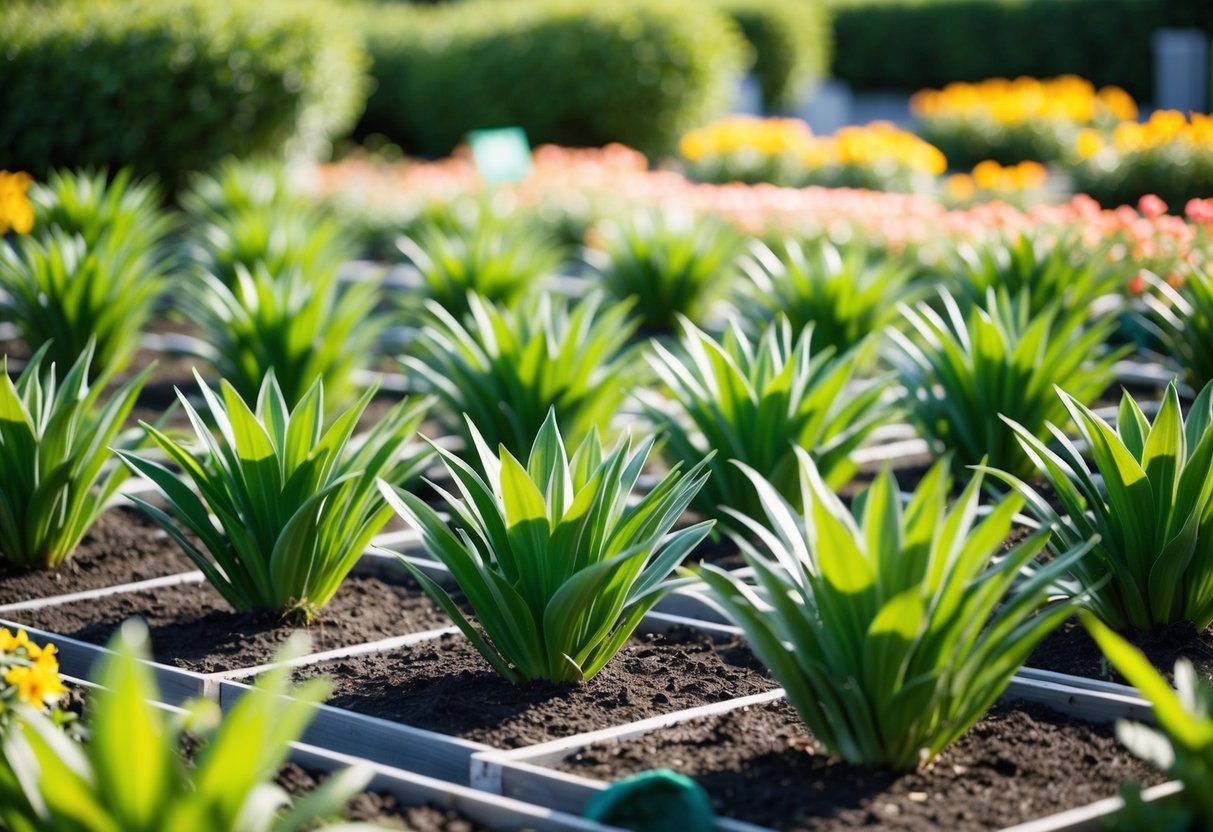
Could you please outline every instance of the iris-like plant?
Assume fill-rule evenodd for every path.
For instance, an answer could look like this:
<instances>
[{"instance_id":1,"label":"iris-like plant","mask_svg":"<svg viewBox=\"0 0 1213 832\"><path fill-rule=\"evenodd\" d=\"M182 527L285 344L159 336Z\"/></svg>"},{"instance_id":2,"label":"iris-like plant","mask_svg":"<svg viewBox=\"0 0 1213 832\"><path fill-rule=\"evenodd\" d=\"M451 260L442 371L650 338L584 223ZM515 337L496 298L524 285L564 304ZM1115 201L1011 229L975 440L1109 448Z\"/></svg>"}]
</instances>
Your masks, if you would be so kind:
<instances>
[{"instance_id":1,"label":"iris-like plant","mask_svg":"<svg viewBox=\"0 0 1213 832\"><path fill-rule=\"evenodd\" d=\"M108 373L90 385L87 372L94 358L91 343L58 381L55 365L44 367L49 347L40 348L26 365L15 384L9 376L6 356L0 381L0 557L18 568L57 568L70 555L129 473L111 454L110 447L132 448L135 441L119 434L152 367L127 381L105 398Z\"/></svg>"},{"instance_id":2,"label":"iris-like plant","mask_svg":"<svg viewBox=\"0 0 1213 832\"><path fill-rule=\"evenodd\" d=\"M626 395L631 372L623 351L636 325L628 320L628 304L603 307L601 294L593 294L574 305L545 294L513 311L469 295L470 316L464 324L435 302L427 303L430 319L414 346L415 354L402 359L422 385L439 398L451 414L466 414L491 447L501 444L518 457L524 455L552 408L569 443L578 443L594 429L605 430ZM478 460L466 420L450 426L465 438L465 460Z\"/></svg>"},{"instance_id":3,"label":"iris-like plant","mask_svg":"<svg viewBox=\"0 0 1213 832\"><path fill-rule=\"evenodd\" d=\"M991 293L1013 299L1025 305L1033 316L1057 304L1067 311L1085 311L1099 298L1111 295L1120 296L1129 277L1126 265L1107 256L1108 243L1094 251L1073 233L1059 239L1023 233L1013 237L1000 237L988 242L960 242L950 249L947 263L953 288L970 303L984 306Z\"/></svg>"},{"instance_id":4,"label":"iris-like plant","mask_svg":"<svg viewBox=\"0 0 1213 832\"><path fill-rule=\"evenodd\" d=\"M991 471L1018 489L1040 522L1054 529L1053 553L1098 535L1101 540L1086 558L1075 564L1062 590L1086 596L1085 605L1107 624L1119 630L1152 628L1167 623L1192 620L1201 632L1213 621L1213 426L1213 384L1208 385L1195 400L1185 424L1175 385L1172 381L1153 424L1126 391L1122 398L1115 429L1060 388L1056 393L1077 426L1094 461L1096 477L1077 447L1053 424L1048 425L1056 444L1052 448L1023 426L1007 419L1028 456L1051 486L1065 511L1060 513L1027 483L1003 472Z\"/></svg>"},{"instance_id":5,"label":"iris-like plant","mask_svg":"<svg viewBox=\"0 0 1213 832\"><path fill-rule=\"evenodd\" d=\"M1177 801L1168 806L1145 805L1141 802L1139 786L1131 785L1125 797L1127 806L1136 808L1135 824L1111 826L1117 829L1151 829L1181 830L1213 828L1213 691L1208 682L1200 678L1189 661L1181 657L1174 666L1175 686L1174 690L1137 648L1102 624L1092 614L1082 613L1082 621L1113 667L1149 701L1158 728L1122 720L1115 725L1118 738L1134 754L1183 784L1183 792Z\"/></svg>"},{"instance_id":6,"label":"iris-like plant","mask_svg":"<svg viewBox=\"0 0 1213 832\"><path fill-rule=\"evenodd\" d=\"M29 195L36 212L35 228L40 235L56 229L68 235L79 235L90 250L95 250L105 239L112 249L126 249L128 255L146 257L155 262L170 256L166 241L178 224L163 207L161 193L151 180L134 180L132 169L124 167L110 181L104 172L60 170L51 172L45 183L34 183Z\"/></svg>"},{"instance_id":7,"label":"iris-like plant","mask_svg":"<svg viewBox=\"0 0 1213 832\"><path fill-rule=\"evenodd\" d=\"M738 273L738 261L743 252L743 240L733 227L718 218L671 211L657 212L638 211L620 220L603 222L597 228L596 248L586 252L587 261L598 271L601 284L609 296L619 300L634 299L633 315L640 320L642 329L655 333L673 332L679 314L700 323L727 290Z\"/></svg>"},{"instance_id":8,"label":"iris-like plant","mask_svg":"<svg viewBox=\"0 0 1213 832\"><path fill-rule=\"evenodd\" d=\"M1087 309L1066 310L1056 303L1033 315L1023 304L1009 304L990 293L986 308L972 307L966 317L953 298L942 290L943 316L923 303L901 309L918 338L889 330L893 345L888 356L908 390L906 407L923 436L940 448L952 452L957 469L988 459L990 465L1021 476L1031 471L1031 464L1019 448L1012 431L998 418L1004 414L1039 436L1045 436L1047 421L1060 422L1066 411L1053 392L1054 385L1070 390L1082 401L1093 401L1114 380L1112 365L1129 349L1109 350L1102 348L1116 326L1115 318L1105 315L1087 323Z\"/></svg>"},{"instance_id":9,"label":"iris-like plant","mask_svg":"<svg viewBox=\"0 0 1213 832\"><path fill-rule=\"evenodd\" d=\"M207 273L197 274L179 301L187 316L202 329L202 337L190 339L194 353L207 361L247 400L256 397L266 374L273 370L288 405L294 407L317 378L323 379L330 402L335 406L347 402L354 383L354 372L367 365L386 320L373 312L379 299L379 281L367 279L343 286L334 272L307 272L294 268L276 273L261 262L250 271L237 264L232 286Z\"/></svg>"},{"instance_id":10,"label":"iris-like plant","mask_svg":"<svg viewBox=\"0 0 1213 832\"><path fill-rule=\"evenodd\" d=\"M1213 381L1213 273L1194 269L1177 289L1152 275L1147 277L1151 290L1143 298L1147 308L1145 323L1161 342L1168 357L1177 363L1184 378L1195 390Z\"/></svg>"},{"instance_id":11,"label":"iris-like plant","mask_svg":"<svg viewBox=\"0 0 1213 832\"><path fill-rule=\"evenodd\" d=\"M448 452L437 449L461 496L442 491L455 515L453 532L431 507L415 496L385 483L380 488L399 514L420 530L427 550L447 567L474 612L477 628L438 584L405 560L405 564L498 673L515 682L538 678L559 682L579 682L593 677L622 647L647 611L675 584L666 578L711 529L711 520L667 534L708 476L704 462L683 472L678 464L633 505L627 504L654 442L651 438L633 452L629 439L605 456L596 432L591 432L569 460L554 414L550 412L535 439L525 466L504 447L495 456L468 420L485 477Z\"/></svg>"},{"instance_id":12,"label":"iris-like plant","mask_svg":"<svg viewBox=\"0 0 1213 832\"><path fill-rule=\"evenodd\" d=\"M240 266L253 273L259 265L276 275L298 270L308 275L331 275L357 254L341 224L315 206L294 195L288 185L286 168L279 162L260 160L228 160L209 175L197 175L179 199L194 221L186 248L193 262L228 286L236 286Z\"/></svg>"},{"instance_id":13,"label":"iris-like plant","mask_svg":"<svg viewBox=\"0 0 1213 832\"><path fill-rule=\"evenodd\" d=\"M775 252L758 241L751 242L750 254L741 261L741 268L751 281L739 303L747 318L756 323L759 330L780 315L786 316L797 332L812 323L815 343L820 349L832 345L840 355L856 346L869 335L899 321L895 305L899 302L910 303L923 295L915 280L915 270L908 260L882 257L861 245L838 247L823 239L806 245L788 237Z\"/></svg>"},{"instance_id":14,"label":"iris-like plant","mask_svg":"<svg viewBox=\"0 0 1213 832\"><path fill-rule=\"evenodd\" d=\"M1000 549L1022 500L1008 496L975 526L982 476L974 476L951 511L946 508L949 489L946 461L935 464L903 510L894 476L886 469L856 502L854 517L825 484L808 454L798 448L805 510L798 512L756 472L746 468L765 508L766 522L738 514L737 519L761 542L762 552L742 540L743 554L756 575L757 586L707 563L695 571L711 589L711 597L745 633L756 655L785 689L789 699L824 750L851 763L906 769L928 762L965 732L996 700L1033 647L1074 610L1075 600L1042 609L1050 582L1086 551L1083 547L1067 553L1024 581L1020 571L1044 548L1049 531L1035 533L1004 554Z\"/></svg>"},{"instance_id":15,"label":"iris-like plant","mask_svg":"<svg viewBox=\"0 0 1213 832\"><path fill-rule=\"evenodd\" d=\"M58 728L51 719L25 706L19 709L15 728L0 740L0 822L14 832L55 829L76 832L161 832L167 830L207 830L211 832L291 832L313 828L317 820L340 813L346 801L369 782L372 773L367 768L347 768L293 806L284 789L270 782L288 756L289 744L301 736L328 687L322 679L291 688L286 667L271 670L220 720L217 705L202 700L190 703L184 716L171 718L153 704L160 696L148 659L147 629L131 620L110 641L111 652L102 661L88 711L90 739L82 744ZM185 730L204 740L193 766L187 765L178 750Z\"/></svg>"},{"instance_id":16,"label":"iris-like plant","mask_svg":"<svg viewBox=\"0 0 1213 832\"><path fill-rule=\"evenodd\" d=\"M0 316L16 325L22 339L34 349L49 345L49 357L60 366L70 366L92 341L96 365L90 369L95 374L125 366L139 345L140 336L165 285L166 263L150 252L137 252L103 238L96 248L91 248L84 238L53 229L39 237L30 235L18 238L13 244L0 241Z\"/></svg>"},{"instance_id":17,"label":"iris-like plant","mask_svg":"<svg viewBox=\"0 0 1213 832\"><path fill-rule=\"evenodd\" d=\"M674 395L669 403L649 396L644 403L650 418L667 436L664 455L689 465L713 449L717 454L710 465L712 477L698 495L695 506L704 513L728 523L720 508L726 506L752 516L762 509L747 477L730 461L739 460L764 475L785 498L795 501L799 495L799 474L792 447L800 447L811 452L825 481L833 488L846 483L857 467L848 456L890 412L879 401L888 380L852 383L858 351L836 358L832 346L813 353L816 330L812 323L795 337L787 319L781 317L752 342L734 321L719 343L684 319L679 356L655 340L649 362Z\"/></svg>"},{"instance_id":18,"label":"iris-like plant","mask_svg":"<svg viewBox=\"0 0 1213 832\"><path fill-rule=\"evenodd\" d=\"M506 222L490 219L469 227L443 225L433 222L424 223L410 235L398 238L397 247L419 271L425 287L425 296L435 301L458 318L468 313L468 293L473 292L494 303L512 305L524 297L538 282L556 271L564 260L564 253L542 229L530 222Z\"/></svg>"},{"instance_id":19,"label":"iris-like plant","mask_svg":"<svg viewBox=\"0 0 1213 832\"><path fill-rule=\"evenodd\" d=\"M0 316L16 325L22 339L34 349L51 342L49 358L61 367L70 366L92 340L95 344L93 375L124 367L133 354L175 262L165 241L176 225L161 207L158 190L147 181L132 182L130 170L121 171L109 184L104 173L52 172L47 183L35 185L29 194L37 215L34 234L0 245Z\"/></svg>"},{"instance_id":20,"label":"iris-like plant","mask_svg":"<svg viewBox=\"0 0 1213 832\"><path fill-rule=\"evenodd\" d=\"M272 373L265 379L253 410L225 380L218 396L197 376L206 411L205 419L179 391L179 398L195 430L199 450L191 449L144 423L145 430L194 487L160 463L125 451L120 454L130 467L153 482L168 503L168 513L139 498L132 498L175 540L221 594L238 611L266 609L311 620L333 596L370 541L391 516L391 510L377 492L374 481L381 476L398 483L419 471L426 455L413 453L406 443L424 417L428 402L402 401L384 416L359 445L350 441L357 422L375 391L367 390L355 405L324 427L324 385L317 380L290 411Z\"/></svg>"}]
</instances>

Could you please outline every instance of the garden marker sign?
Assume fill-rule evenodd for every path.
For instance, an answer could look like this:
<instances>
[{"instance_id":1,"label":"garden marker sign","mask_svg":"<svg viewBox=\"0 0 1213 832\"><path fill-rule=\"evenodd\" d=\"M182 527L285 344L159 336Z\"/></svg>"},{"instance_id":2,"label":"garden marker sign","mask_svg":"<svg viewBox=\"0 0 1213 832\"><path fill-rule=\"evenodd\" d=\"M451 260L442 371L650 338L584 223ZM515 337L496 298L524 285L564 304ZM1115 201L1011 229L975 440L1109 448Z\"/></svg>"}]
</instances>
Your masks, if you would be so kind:
<instances>
[{"instance_id":1,"label":"garden marker sign","mask_svg":"<svg viewBox=\"0 0 1213 832\"><path fill-rule=\"evenodd\" d=\"M487 185L493 185L524 181L532 171L531 151L525 131L520 126L472 131L467 134L476 167Z\"/></svg>"}]
</instances>

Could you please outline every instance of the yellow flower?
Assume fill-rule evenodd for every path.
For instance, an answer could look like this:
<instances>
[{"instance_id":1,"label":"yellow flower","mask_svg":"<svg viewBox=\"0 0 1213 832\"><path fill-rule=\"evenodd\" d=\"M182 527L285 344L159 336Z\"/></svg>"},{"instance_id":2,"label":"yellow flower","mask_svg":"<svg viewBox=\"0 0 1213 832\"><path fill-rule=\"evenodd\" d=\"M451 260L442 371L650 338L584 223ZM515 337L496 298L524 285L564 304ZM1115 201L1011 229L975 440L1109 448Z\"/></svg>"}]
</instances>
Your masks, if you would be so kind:
<instances>
[{"instance_id":1,"label":"yellow flower","mask_svg":"<svg viewBox=\"0 0 1213 832\"><path fill-rule=\"evenodd\" d=\"M36 662L26 666L11 667L5 674L4 681L16 689L18 698L23 702L37 708L42 708L58 701L67 690L59 676L57 660L50 663Z\"/></svg>"},{"instance_id":2,"label":"yellow flower","mask_svg":"<svg viewBox=\"0 0 1213 832\"><path fill-rule=\"evenodd\" d=\"M1102 134L1097 130L1090 128L1085 128L1077 134L1075 149L1079 157L1084 160L1092 158L1100 152L1105 146Z\"/></svg>"},{"instance_id":3,"label":"yellow flower","mask_svg":"<svg viewBox=\"0 0 1213 832\"><path fill-rule=\"evenodd\" d=\"M0 170L0 235L6 233L10 228L18 233L28 233L32 230L34 222L34 213L32 205L26 195L26 191L33 180L27 173L21 172L11 173L5 170Z\"/></svg>"},{"instance_id":4,"label":"yellow flower","mask_svg":"<svg viewBox=\"0 0 1213 832\"><path fill-rule=\"evenodd\" d=\"M15 653L19 648L31 646L26 632L19 628L15 636L6 628L0 628L0 652L11 653Z\"/></svg>"},{"instance_id":5,"label":"yellow flower","mask_svg":"<svg viewBox=\"0 0 1213 832\"><path fill-rule=\"evenodd\" d=\"M1137 109L1131 97L1122 88L1110 87L1097 91L1090 82L1073 75L1044 80L1021 76L1013 80L997 78L975 83L952 83L940 90L921 90L911 98L911 106L915 115L926 118L950 118L983 119L1002 125L1013 125L1032 121L1069 122L1088 125L1105 113L1117 119L1136 119Z\"/></svg>"},{"instance_id":6,"label":"yellow flower","mask_svg":"<svg viewBox=\"0 0 1213 832\"><path fill-rule=\"evenodd\" d=\"M976 195L976 188L972 177L967 174L953 174L948 177L945 183L947 195L953 200L959 202L967 201Z\"/></svg>"}]
</instances>

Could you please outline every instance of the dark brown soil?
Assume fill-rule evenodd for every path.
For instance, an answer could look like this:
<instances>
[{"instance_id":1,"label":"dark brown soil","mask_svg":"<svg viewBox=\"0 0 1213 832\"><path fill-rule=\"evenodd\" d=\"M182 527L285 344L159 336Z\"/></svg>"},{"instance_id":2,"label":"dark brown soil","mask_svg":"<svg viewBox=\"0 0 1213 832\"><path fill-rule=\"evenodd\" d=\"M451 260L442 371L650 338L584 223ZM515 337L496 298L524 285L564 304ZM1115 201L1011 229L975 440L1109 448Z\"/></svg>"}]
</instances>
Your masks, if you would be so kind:
<instances>
[{"instance_id":1,"label":"dark brown soil","mask_svg":"<svg viewBox=\"0 0 1213 832\"><path fill-rule=\"evenodd\" d=\"M429 805L403 805L394 795L372 791L355 795L346 806L345 817L348 821L371 822L384 828L407 829L413 832L485 832L486 828L450 809ZM288 762L279 772L275 782L296 798L314 791L324 780L326 775L314 773Z\"/></svg>"},{"instance_id":2,"label":"dark brown soil","mask_svg":"<svg viewBox=\"0 0 1213 832\"><path fill-rule=\"evenodd\" d=\"M516 685L499 676L462 636L445 636L438 640L387 653L329 661L300 671L306 675L326 674L334 680L334 692L327 704L501 747L519 747L766 690L775 686L747 649L734 642L717 643L700 633L675 632L634 637L600 673L581 686L537 681Z\"/></svg>"},{"instance_id":3,"label":"dark brown soil","mask_svg":"<svg viewBox=\"0 0 1213 832\"><path fill-rule=\"evenodd\" d=\"M274 613L236 613L210 584L196 583L144 592L124 594L12 614L21 623L95 644L104 644L121 621L138 614L145 619L150 630L155 660L205 674L253 666L270 661L295 628ZM450 620L414 585L398 585L376 578L351 576L321 613L321 618L308 628L314 652L325 651L381 639L448 626Z\"/></svg>"},{"instance_id":4,"label":"dark brown soil","mask_svg":"<svg viewBox=\"0 0 1213 832\"><path fill-rule=\"evenodd\" d=\"M1079 622L1071 620L1066 622L1039 645L1024 664L1029 667L1124 684L1126 680L1107 664L1102 652ZM1198 634L1191 622L1181 622L1160 628L1154 631L1125 634L1132 643L1144 652L1153 665L1168 678L1172 678L1175 661L1182 657L1192 662L1198 674L1213 681L1213 627Z\"/></svg>"},{"instance_id":5,"label":"dark brown soil","mask_svg":"<svg viewBox=\"0 0 1213 832\"><path fill-rule=\"evenodd\" d=\"M1119 747L1110 728L1070 719L1045 707L1023 704L995 708L925 770L902 774L833 762L814 752L812 738L786 700L675 726L630 741L592 746L561 763L560 769L609 781L645 769L668 766L695 778L709 793L718 814L784 830L834 830L860 827L893 830L973 830L998 829L1115 795L1122 779L1135 779L1150 785L1163 779Z\"/></svg>"},{"instance_id":6,"label":"dark brown soil","mask_svg":"<svg viewBox=\"0 0 1213 832\"><path fill-rule=\"evenodd\" d=\"M159 527L135 509L120 507L103 512L72 555L56 570L16 570L0 566L0 605L94 589L194 570L193 564Z\"/></svg>"}]
</instances>

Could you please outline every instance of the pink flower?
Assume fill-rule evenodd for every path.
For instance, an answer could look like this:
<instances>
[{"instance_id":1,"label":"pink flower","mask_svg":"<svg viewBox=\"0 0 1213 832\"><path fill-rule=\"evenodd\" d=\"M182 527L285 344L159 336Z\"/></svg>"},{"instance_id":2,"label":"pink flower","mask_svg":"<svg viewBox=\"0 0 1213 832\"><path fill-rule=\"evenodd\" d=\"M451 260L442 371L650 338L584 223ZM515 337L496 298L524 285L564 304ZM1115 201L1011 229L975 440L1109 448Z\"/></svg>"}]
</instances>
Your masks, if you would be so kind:
<instances>
[{"instance_id":1,"label":"pink flower","mask_svg":"<svg viewBox=\"0 0 1213 832\"><path fill-rule=\"evenodd\" d=\"M1138 208L1143 215L1151 218L1160 216L1166 213L1168 206L1161 198L1154 194L1148 194L1141 197L1138 204Z\"/></svg>"}]
</instances>

